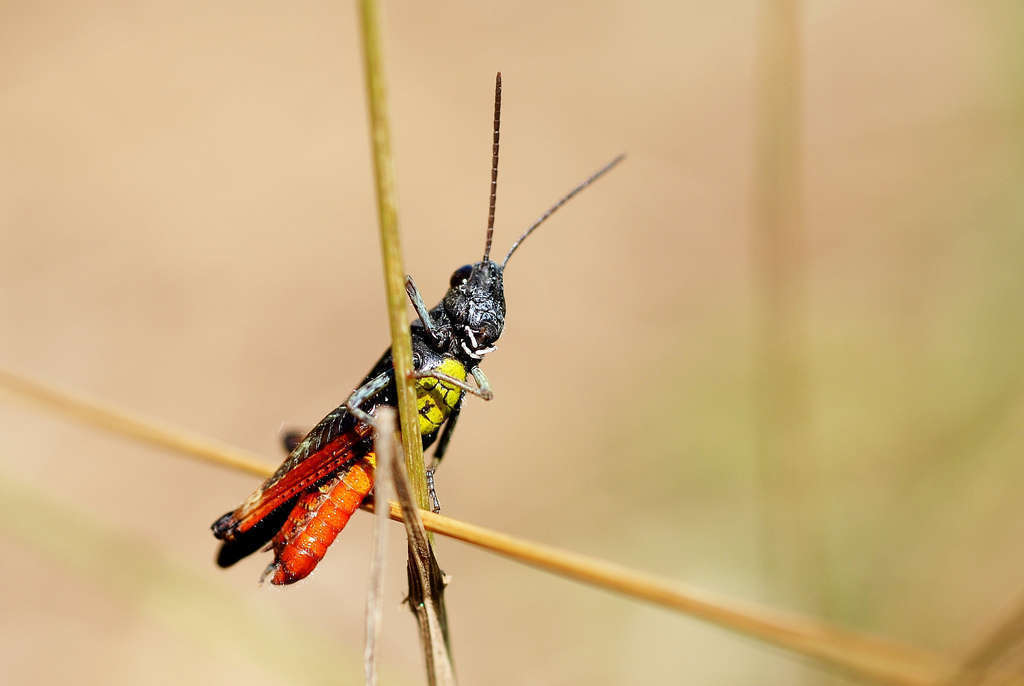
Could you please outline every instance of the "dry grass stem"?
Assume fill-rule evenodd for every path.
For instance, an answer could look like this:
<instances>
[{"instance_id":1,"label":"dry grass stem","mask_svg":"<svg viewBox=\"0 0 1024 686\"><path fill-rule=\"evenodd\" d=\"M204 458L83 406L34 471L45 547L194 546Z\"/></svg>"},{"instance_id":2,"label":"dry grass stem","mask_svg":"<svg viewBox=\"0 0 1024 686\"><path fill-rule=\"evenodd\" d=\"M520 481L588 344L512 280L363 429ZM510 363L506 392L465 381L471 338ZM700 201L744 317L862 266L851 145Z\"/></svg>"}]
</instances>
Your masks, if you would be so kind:
<instances>
[{"instance_id":1,"label":"dry grass stem","mask_svg":"<svg viewBox=\"0 0 1024 686\"><path fill-rule=\"evenodd\" d=\"M375 0L360 0L358 4L367 91L369 123L375 180L393 360L403 436L419 436L414 380L410 377L413 370L410 331L406 310L405 272L402 261L397 216L397 198L387 110L387 96L380 37L378 8ZM428 502L421 442L403 441L406 463L419 506L426 509Z\"/></svg>"},{"instance_id":2,"label":"dry grass stem","mask_svg":"<svg viewBox=\"0 0 1024 686\"><path fill-rule=\"evenodd\" d=\"M446 686L455 683L447 640L446 614L443 602L443 587L436 582L441 578L430 545L415 512L429 506L413 376L412 349L409 323L406 314L405 270L402 263L397 216L397 203L387 110L387 97L382 57L378 7L375 0L360 0L358 4L366 81L371 142L374 166L388 311L392 343L391 347L405 458L405 469L395 466L391 474L399 497L405 505L409 551L408 568L410 605L419 623L429 682ZM378 454L378 467L382 461L386 470L391 461L391 451ZM432 579L428 572L437 572L437 579Z\"/></svg>"},{"instance_id":3,"label":"dry grass stem","mask_svg":"<svg viewBox=\"0 0 1024 686\"><path fill-rule=\"evenodd\" d=\"M102 429L205 462L265 478L274 472L274 468L256 455L235 447L164 424L156 420L132 413L88 397L52 387L35 380L0 369L0 388L16 394L19 398L33 402L82 423Z\"/></svg>"},{"instance_id":4,"label":"dry grass stem","mask_svg":"<svg viewBox=\"0 0 1024 686\"><path fill-rule=\"evenodd\" d=\"M727 629L750 636L881 683L907 685L934 684L948 667L942 660L928 653L885 640L849 631L808 618L781 613L761 607L732 603L696 589L688 588L674 581L639 572L616 564L526 541L481 527L423 511L421 517L429 530L490 550L538 568L706 620Z\"/></svg>"},{"instance_id":5,"label":"dry grass stem","mask_svg":"<svg viewBox=\"0 0 1024 686\"><path fill-rule=\"evenodd\" d=\"M408 538L408 562L407 567L409 591L408 604L418 623L424 651L429 683L433 686L454 686L455 680L448 639L446 610L443 601L444 581L415 503L401 457L393 441L394 413L388 408L381 408L377 426L393 436L386 439L388 451L378 450L378 472L382 469L389 471L401 506L400 510Z\"/></svg>"},{"instance_id":6,"label":"dry grass stem","mask_svg":"<svg viewBox=\"0 0 1024 686\"><path fill-rule=\"evenodd\" d=\"M730 603L698 590L617 565L535 543L422 510L418 513L425 529L463 541L547 571L710 621L720 626L886 684L913 686L941 683L952 667L939 657L892 642L862 635L809 619L749 606ZM273 468L229 447L220 452L216 443L152 423L135 415L38 384L34 381L0 370L0 387L90 425L176 451L201 460L267 477ZM389 502L389 518L402 522L401 507Z\"/></svg>"}]
</instances>

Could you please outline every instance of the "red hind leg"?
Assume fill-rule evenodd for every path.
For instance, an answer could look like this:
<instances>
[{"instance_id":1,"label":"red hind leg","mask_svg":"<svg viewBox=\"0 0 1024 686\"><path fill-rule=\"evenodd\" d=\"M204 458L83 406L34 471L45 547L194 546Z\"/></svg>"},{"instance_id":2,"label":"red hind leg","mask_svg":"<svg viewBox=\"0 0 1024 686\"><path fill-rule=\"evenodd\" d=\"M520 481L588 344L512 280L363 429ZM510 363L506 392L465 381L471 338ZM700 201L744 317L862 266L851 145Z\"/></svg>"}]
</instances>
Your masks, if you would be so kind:
<instances>
[{"instance_id":1,"label":"red hind leg","mask_svg":"<svg viewBox=\"0 0 1024 686\"><path fill-rule=\"evenodd\" d=\"M276 558L264 573L264 578L271 575L271 583L276 585L291 584L306 577L322 559L327 549L348 522L373 487L375 456L371 453L364 457L356 459L335 476L304 493L294 506L286 522L271 543Z\"/></svg>"}]
</instances>

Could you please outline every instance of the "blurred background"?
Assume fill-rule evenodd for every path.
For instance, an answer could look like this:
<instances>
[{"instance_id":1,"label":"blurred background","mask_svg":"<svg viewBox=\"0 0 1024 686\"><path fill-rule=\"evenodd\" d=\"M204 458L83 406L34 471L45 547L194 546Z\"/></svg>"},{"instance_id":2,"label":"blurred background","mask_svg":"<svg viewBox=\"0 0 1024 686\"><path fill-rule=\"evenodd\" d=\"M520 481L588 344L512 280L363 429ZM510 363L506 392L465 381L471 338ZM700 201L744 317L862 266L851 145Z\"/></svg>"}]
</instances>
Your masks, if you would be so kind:
<instances>
[{"instance_id":1,"label":"blurred background","mask_svg":"<svg viewBox=\"0 0 1024 686\"><path fill-rule=\"evenodd\" d=\"M497 398L487 405L470 399L437 482L445 514L671 577L727 596L809 614L956 658L1021 598L1024 555L1024 367L1024 194L1024 6L1015 1L865 3L826 1L799 3L386 3L384 29L405 261L428 301L440 299L452 270L479 257L486 218L494 71L505 79L496 243L498 255L550 203L619 151L628 161L554 217L517 255L506 276L507 326L498 351L485 361ZM0 366L280 460L280 429L311 425L346 397L385 348L387 333L355 9L349 2L97 3L6 1L0 10ZM75 425L4 396L0 400L0 569L9 586L0 600L0 658L10 683L361 683L362 627L371 520L357 514L311 579L284 590L256 586L266 555L218 570L209 524L248 495L257 481ZM466 684L832 683L840 679L804 661L684 617L540 573L458 543L441 539L457 670ZM421 653L404 597L404 543L394 530L382 656L388 683L422 683Z\"/></svg>"}]
</instances>

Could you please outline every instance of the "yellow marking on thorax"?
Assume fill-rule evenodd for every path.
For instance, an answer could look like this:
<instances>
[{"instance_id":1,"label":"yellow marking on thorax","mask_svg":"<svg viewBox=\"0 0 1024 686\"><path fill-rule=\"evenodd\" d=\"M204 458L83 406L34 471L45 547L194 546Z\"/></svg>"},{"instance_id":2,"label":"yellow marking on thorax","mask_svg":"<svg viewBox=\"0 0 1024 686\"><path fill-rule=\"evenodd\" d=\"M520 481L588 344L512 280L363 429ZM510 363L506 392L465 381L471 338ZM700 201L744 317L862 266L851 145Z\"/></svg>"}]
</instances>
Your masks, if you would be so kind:
<instances>
[{"instance_id":1,"label":"yellow marking on thorax","mask_svg":"<svg viewBox=\"0 0 1024 686\"><path fill-rule=\"evenodd\" d=\"M421 435L426 435L434 432L440 427L461 398L463 390L448 383L432 377L418 379L416 384L417 406L419 417L419 426ZM454 358L446 358L434 370L464 382L467 375L464 365Z\"/></svg>"}]
</instances>

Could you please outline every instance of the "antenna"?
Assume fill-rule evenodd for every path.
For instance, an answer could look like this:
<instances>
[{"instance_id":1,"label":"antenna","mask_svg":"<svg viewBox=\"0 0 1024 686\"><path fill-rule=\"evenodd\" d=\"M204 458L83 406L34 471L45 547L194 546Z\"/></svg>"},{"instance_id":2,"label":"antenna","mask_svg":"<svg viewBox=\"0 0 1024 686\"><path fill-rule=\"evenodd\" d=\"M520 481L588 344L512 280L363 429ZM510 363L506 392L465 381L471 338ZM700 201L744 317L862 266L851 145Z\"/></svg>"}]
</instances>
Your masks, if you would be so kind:
<instances>
[{"instance_id":1,"label":"antenna","mask_svg":"<svg viewBox=\"0 0 1024 686\"><path fill-rule=\"evenodd\" d=\"M489 260L489 256L492 245L494 226L496 199L496 192L498 168L499 142L501 99L501 71L496 74L495 89L493 131L492 162L489 207L485 247L482 262L486 264Z\"/></svg>"},{"instance_id":2,"label":"antenna","mask_svg":"<svg viewBox=\"0 0 1024 686\"><path fill-rule=\"evenodd\" d=\"M626 155L620 154L578 185L542 214L513 244L504 259L502 266L503 270L512 255L523 241L537 228L555 212L576 195L594 182L624 159Z\"/></svg>"}]
</instances>

